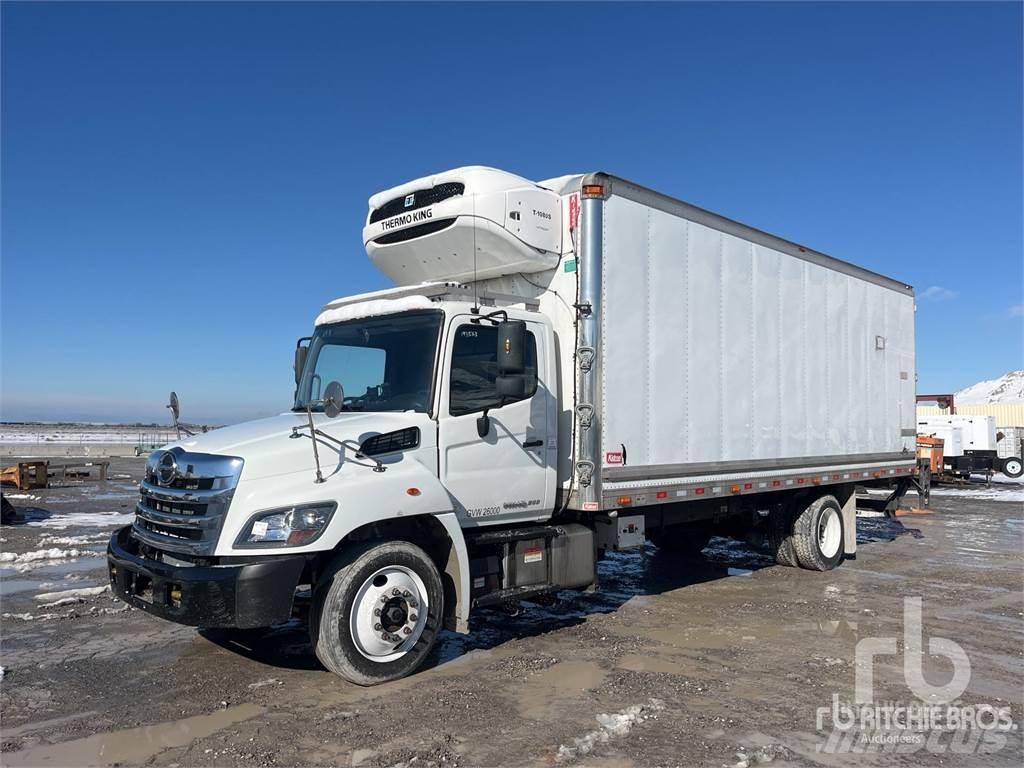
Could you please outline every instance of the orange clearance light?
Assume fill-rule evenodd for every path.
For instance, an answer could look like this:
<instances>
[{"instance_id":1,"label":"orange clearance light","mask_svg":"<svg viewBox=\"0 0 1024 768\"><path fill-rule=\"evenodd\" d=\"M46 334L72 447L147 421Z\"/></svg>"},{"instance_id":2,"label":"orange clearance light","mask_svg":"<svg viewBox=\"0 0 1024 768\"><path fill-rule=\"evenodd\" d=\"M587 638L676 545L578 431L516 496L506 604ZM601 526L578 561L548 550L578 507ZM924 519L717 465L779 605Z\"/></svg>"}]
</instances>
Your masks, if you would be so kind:
<instances>
[{"instance_id":1,"label":"orange clearance light","mask_svg":"<svg viewBox=\"0 0 1024 768\"><path fill-rule=\"evenodd\" d=\"M618 496L618 505L630 505L632 501L631 496Z\"/></svg>"},{"instance_id":2,"label":"orange clearance light","mask_svg":"<svg viewBox=\"0 0 1024 768\"><path fill-rule=\"evenodd\" d=\"M812 479L812 484L816 485L820 485L821 483L821 479L816 477Z\"/></svg>"},{"instance_id":3,"label":"orange clearance light","mask_svg":"<svg viewBox=\"0 0 1024 768\"><path fill-rule=\"evenodd\" d=\"M406 492L409 496L413 496L413 497L421 495L421 490L415 487L409 487Z\"/></svg>"},{"instance_id":4,"label":"orange clearance light","mask_svg":"<svg viewBox=\"0 0 1024 768\"><path fill-rule=\"evenodd\" d=\"M873 473L873 477L878 478L882 476L882 472L880 471L876 471L874 472Z\"/></svg>"},{"instance_id":5,"label":"orange clearance light","mask_svg":"<svg viewBox=\"0 0 1024 768\"><path fill-rule=\"evenodd\" d=\"M739 485L733 485L730 487L730 491L735 494L740 492L741 488Z\"/></svg>"},{"instance_id":6,"label":"orange clearance light","mask_svg":"<svg viewBox=\"0 0 1024 768\"><path fill-rule=\"evenodd\" d=\"M585 196L603 196L603 185L582 185L582 194Z\"/></svg>"}]
</instances>

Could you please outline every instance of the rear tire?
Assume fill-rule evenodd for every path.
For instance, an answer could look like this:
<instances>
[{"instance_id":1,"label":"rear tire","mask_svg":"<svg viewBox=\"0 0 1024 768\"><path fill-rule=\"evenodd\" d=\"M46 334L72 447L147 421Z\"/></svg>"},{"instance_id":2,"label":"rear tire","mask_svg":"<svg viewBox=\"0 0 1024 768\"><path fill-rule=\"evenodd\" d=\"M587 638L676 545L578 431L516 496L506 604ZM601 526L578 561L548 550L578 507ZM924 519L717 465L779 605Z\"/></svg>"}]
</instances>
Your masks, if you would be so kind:
<instances>
[{"instance_id":1,"label":"rear tire","mask_svg":"<svg viewBox=\"0 0 1024 768\"><path fill-rule=\"evenodd\" d=\"M697 557L708 544L713 535L713 528L709 525L697 523L673 525L649 531L648 538L660 550L685 557Z\"/></svg>"},{"instance_id":2,"label":"rear tire","mask_svg":"<svg viewBox=\"0 0 1024 768\"><path fill-rule=\"evenodd\" d=\"M443 586L437 566L418 545L404 541L366 543L343 552L327 571L314 592L309 621L310 638L316 655L328 670L358 685L369 686L405 677L421 666L435 644L443 621Z\"/></svg>"},{"instance_id":3,"label":"rear tire","mask_svg":"<svg viewBox=\"0 0 1024 768\"><path fill-rule=\"evenodd\" d=\"M1013 479L1021 477L1024 472L1024 462L1018 457L1009 457L1004 460L1002 466L1002 473L1006 476Z\"/></svg>"},{"instance_id":4,"label":"rear tire","mask_svg":"<svg viewBox=\"0 0 1024 768\"><path fill-rule=\"evenodd\" d=\"M813 502L797 516L794 524L792 541L800 566L810 570L827 571L833 569L841 562L844 552L844 538L842 512L838 501L832 496L822 496Z\"/></svg>"},{"instance_id":5,"label":"rear tire","mask_svg":"<svg viewBox=\"0 0 1024 768\"><path fill-rule=\"evenodd\" d=\"M781 566L798 567L799 563L793 541L793 534L794 516L790 505L786 504L772 510L768 526L770 551Z\"/></svg>"}]
</instances>

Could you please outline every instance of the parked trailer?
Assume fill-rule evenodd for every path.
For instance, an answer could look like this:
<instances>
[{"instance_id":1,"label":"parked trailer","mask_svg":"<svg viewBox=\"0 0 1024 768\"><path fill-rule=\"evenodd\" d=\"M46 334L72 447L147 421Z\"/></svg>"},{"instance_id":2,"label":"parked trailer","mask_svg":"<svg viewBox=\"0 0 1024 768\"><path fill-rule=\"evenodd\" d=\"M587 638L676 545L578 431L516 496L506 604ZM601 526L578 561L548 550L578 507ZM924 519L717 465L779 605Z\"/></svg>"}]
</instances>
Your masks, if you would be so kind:
<instances>
[{"instance_id":1,"label":"parked trailer","mask_svg":"<svg viewBox=\"0 0 1024 768\"><path fill-rule=\"evenodd\" d=\"M295 352L296 391L293 412L186 438L150 455L133 525L116 532L108 547L112 587L128 603L173 621L205 627L266 627L292 616L298 588L313 593L308 620L314 650L327 668L361 685L408 675L422 663L443 625L466 633L473 609L547 597L561 589L586 589L596 583L596 563L607 551L653 544L683 556L698 553L716 533L768 543L779 563L826 571L856 552L854 488L908 482L915 473L913 290L907 285L602 172L534 182L494 169L471 166L412 181L372 196L363 237L369 257L399 287L329 302Z\"/></svg>"}]
</instances>

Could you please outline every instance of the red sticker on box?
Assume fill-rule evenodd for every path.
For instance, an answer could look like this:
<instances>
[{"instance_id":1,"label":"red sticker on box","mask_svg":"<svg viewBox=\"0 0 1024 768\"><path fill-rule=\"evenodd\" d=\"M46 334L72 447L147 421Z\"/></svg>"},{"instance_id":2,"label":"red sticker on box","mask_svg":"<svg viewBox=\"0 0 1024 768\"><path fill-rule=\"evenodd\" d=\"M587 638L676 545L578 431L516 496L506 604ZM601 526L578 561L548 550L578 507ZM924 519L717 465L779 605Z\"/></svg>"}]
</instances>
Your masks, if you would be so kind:
<instances>
[{"instance_id":1,"label":"red sticker on box","mask_svg":"<svg viewBox=\"0 0 1024 768\"><path fill-rule=\"evenodd\" d=\"M615 464L619 465L623 464L623 452L619 451L615 452L606 452L606 458L605 463L610 465L611 464Z\"/></svg>"},{"instance_id":2,"label":"red sticker on box","mask_svg":"<svg viewBox=\"0 0 1024 768\"><path fill-rule=\"evenodd\" d=\"M569 199L569 228L573 230L576 229L579 216L579 194L572 194Z\"/></svg>"}]
</instances>

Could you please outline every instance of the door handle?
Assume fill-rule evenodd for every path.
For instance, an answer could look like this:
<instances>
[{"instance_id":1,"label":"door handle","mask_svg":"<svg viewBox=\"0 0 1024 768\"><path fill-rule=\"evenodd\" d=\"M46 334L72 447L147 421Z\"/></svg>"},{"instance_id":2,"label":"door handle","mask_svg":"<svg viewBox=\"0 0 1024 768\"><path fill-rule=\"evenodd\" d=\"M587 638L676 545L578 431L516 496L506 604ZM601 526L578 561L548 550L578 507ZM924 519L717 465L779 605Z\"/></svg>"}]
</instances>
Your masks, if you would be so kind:
<instances>
[{"instance_id":1,"label":"door handle","mask_svg":"<svg viewBox=\"0 0 1024 768\"><path fill-rule=\"evenodd\" d=\"M523 448L529 448L540 447L544 445L544 441L539 439L530 440L523 443Z\"/></svg>"}]
</instances>

